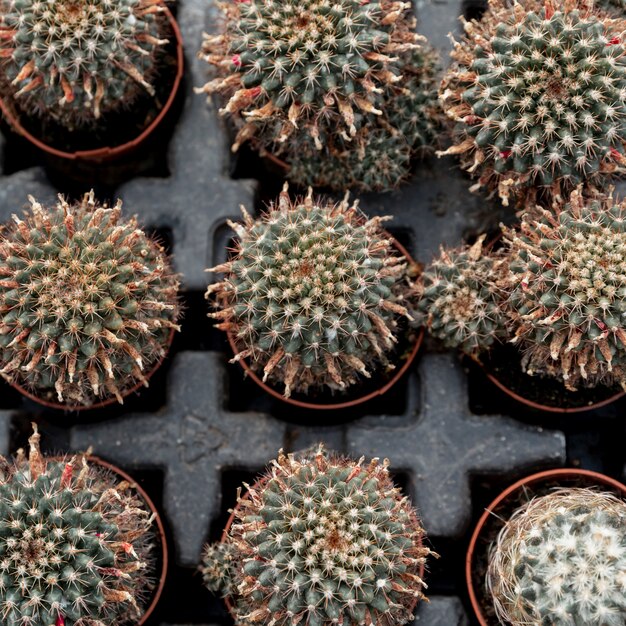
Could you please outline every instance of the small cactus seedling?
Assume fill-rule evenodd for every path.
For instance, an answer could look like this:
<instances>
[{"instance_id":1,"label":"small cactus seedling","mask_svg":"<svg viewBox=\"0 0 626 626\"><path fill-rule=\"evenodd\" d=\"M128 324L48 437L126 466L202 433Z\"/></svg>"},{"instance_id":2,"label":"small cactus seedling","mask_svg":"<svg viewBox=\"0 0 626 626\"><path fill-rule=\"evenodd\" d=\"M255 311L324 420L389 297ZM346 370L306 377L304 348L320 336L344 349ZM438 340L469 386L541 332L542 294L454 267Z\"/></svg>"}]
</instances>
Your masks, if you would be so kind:
<instances>
[{"instance_id":1,"label":"small cactus seedling","mask_svg":"<svg viewBox=\"0 0 626 626\"><path fill-rule=\"evenodd\" d=\"M88 454L64 459L42 457L39 447L39 436L36 429L29 441L30 447L28 458L20 450L13 464L0 457L0 533L2 537L0 556L0 603L3 624L7 626L120 626L137 620L143 613L143 598L154 586L150 579L154 538L153 517L143 501L136 495L127 482L121 482L111 473L90 462Z\"/></svg>"},{"instance_id":2,"label":"small cactus seedling","mask_svg":"<svg viewBox=\"0 0 626 626\"><path fill-rule=\"evenodd\" d=\"M281 452L268 471L239 501L225 539L234 560L228 571L213 568L211 551L204 571L208 584L230 596L236 624L272 624L276 626L331 626L338 623L347 626L401 626L413 618L413 608L423 596L424 584L422 574L430 550L423 545L424 533L416 512L393 484L386 461L380 464L376 458L368 464L329 454L321 447L299 455L285 455ZM223 588L225 575L229 586Z\"/></svg>"},{"instance_id":3,"label":"small cactus seedling","mask_svg":"<svg viewBox=\"0 0 626 626\"><path fill-rule=\"evenodd\" d=\"M539 209L532 215L526 216L518 230L505 230L511 273L510 295L506 305L516 341L524 353L523 366L530 373L541 373L559 376L568 388L575 389L578 385L619 384L626 388L626 327L624 320L626 305L626 202L617 202L610 196L597 196L586 200L577 189L572 194L568 205L555 207L553 211Z\"/></svg>"},{"instance_id":4,"label":"small cactus seedling","mask_svg":"<svg viewBox=\"0 0 626 626\"><path fill-rule=\"evenodd\" d=\"M496 342L506 339L506 319L500 305L505 293L500 285L504 276L506 263L500 254L485 254L483 250L484 235L473 245L454 250L442 249L440 256L425 268L419 283L420 296L417 321L423 323L432 335L443 341L445 346L460 349L469 354L479 353L489 348Z\"/></svg>"},{"instance_id":5,"label":"small cactus seedling","mask_svg":"<svg viewBox=\"0 0 626 626\"><path fill-rule=\"evenodd\" d=\"M456 62L442 82L441 100L446 113L456 122L456 142L444 154L460 154L462 167L479 179L473 188L497 192L506 205L511 196L522 203L534 201L539 189L549 196L559 197L580 184L601 184L610 174L623 171L626 142L626 61L622 39L626 24L624 20L613 19L591 7L583 8L580 0L567 0L557 11L549 0L537 12L529 11L525 3L511 5L507 0L491 0L489 9L482 20L465 23L465 36L451 54Z\"/></svg>"},{"instance_id":6,"label":"small cactus seedling","mask_svg":"<svg viewBox=\"0 0 626 626\"><path fill-rule=\"evenodd\" d=\"M207 297L215 292L220 310L211 316L220 320L218 327L230 333L238 350L234 360L249 359L252 367L263 372L264 381L284 383L286 398L294 391L305 392L310 388L343 389L357 381L359 374L369 378L372 367L394 368L387 356L397 341L395 334L400 318L411 319L408 309L415 287L408 275L406 259L393 251L393 241L380 227L385 218L366 219L347 198L339 204L313 199L312 194L292 202L285 186L277 204L271 204L267 213L255 221L244 211L244 224L229 223L239 237L236 253L228 262L210 270L226 274L224 280L209 287Z\"/></svg>"},{"instance_id":7,"label":"small cactus seedling","mask_svg":"<svg viewBox=\"0 0 626 626\"><path fill-rule=\"evenodd\" d=\"M168 22L160 15L166 9L160 0L0 0L0 84L4 95L10 95L18 108L26 113L50 117L69 129L87 125L110 111L126 107L143 91L154 96L153 79L156 54L167 41L162 35Z\"/></svg>"},{"instance_id":8,"label":"small cactus seedling","mask_svg":"<svg viewBox=\"0 0 626 626\"><path fill-rule=\"evenodd\" d=\"M270 153L294 165L291 180L299 184L345 189L347 182L366 190L390 189L409 175L408 154L431 145L442 118L436 95L436 56L431 49L419 47L409 2L384 0L379 2L341 0L333 4L325 0L287 0L278 4L273 0L254 0L249 2L228 2L221 5L226 17L225 31L215 36L206 36L201 57L217 68L218 77L206 84L199 92L222 94L228 100L221 113L230 117L238 131L232 150L249 140L262 153ZM382 153L385 159L380 166L388 172L379 178L367 176L374 171L366 165L361 178L353 169L355 163L375 161ZM384 132L387 138L382 146L378 136ZM332 170L342 173L338 178L327 174Z\"/></svg>"},{"instance_id":9,"label":"small cactus seedling","mask_svg":"<svg viewBox=\"0 0 626 626\"><path fill-rule=\"evenodd\" d=\"M55 207L47 209L30 197L31 207L22 219L18 217L0 233L0 373L5 379L42 400L80 406L86 406L112 398L122 401L122 397L142 382L147 385L146 375L159 363L166 351L179 314L177 278L172 272L162 247L140 230L135 218L124 220L121 215L121 201L113 208L98 205L91 191L78 203L70 204L62 198Z\"/></svg>"},{"instance_id":10,"label":"small cactus seedling","mask_svg":"<svg viewBox=\"0 0 626 626\"><path fill-rule=\"evenodd\" d=\"M623 626L626 622L626 503L611 494L584 488L563 489L535 498L516 511L502 529L490 553L487 583L500 623L513 626L548 624L552 626Z\"/></svg>"}]
</instances>

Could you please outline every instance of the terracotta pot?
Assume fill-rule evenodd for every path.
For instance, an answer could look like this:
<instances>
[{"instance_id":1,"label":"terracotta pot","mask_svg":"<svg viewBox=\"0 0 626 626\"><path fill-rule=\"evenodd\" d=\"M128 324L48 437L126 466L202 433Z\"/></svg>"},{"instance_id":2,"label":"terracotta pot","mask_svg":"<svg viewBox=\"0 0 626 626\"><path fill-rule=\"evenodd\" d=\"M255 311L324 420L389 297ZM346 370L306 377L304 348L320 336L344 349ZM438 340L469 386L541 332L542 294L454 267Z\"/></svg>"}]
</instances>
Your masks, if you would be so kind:
<instances>
[{"instance_id":1,"label":"terracotta pot","mask_svg":"<svg viewBox=\"0 0 626 626\"><path fill-rule=\"evenodd\" d=\"M408 357L390 380L380 387L359 397L350 400L328 403L318 403L292 398L286 398L281 392L264 382L251 368L246 360L242 358L238 362L251 379L268 394L288 404L302 408L316 410L339 410L357 406L380 396L389 391L403 376L411 366L420 348L425 330L421 328L416 331L416 338ZM392 238L394 247L406 258L409 267L417 267L417 263L412 258L405 247L385 232L385 236ZM228 341L235 356L239 352L232 333L227 332ZM362 384L367 386L367 379Z\"/></svg>"},{"instance_id":2,"label":"terracotta pot","mask_svg":"<svg viewBox=\"0 0 626 626\"><path fill-rule=\"evenodd\" d=\"M479 564L486 561L486 553L490 539L495 539L500 528L504 525L503 518L507 519L522 502L517 502L521 494L536 494L555 486L596 486L618 494L626 500L626 485L607 476L588 470L564 468L545 471L531 475L513 484L499 495L482 515L473 533L466 556L465 571L466 582L471 603L477 620L480 626L499 626L499 621L486 615L484 603L480 600L487 598L487 592L480 593L478 586L485 582L473 574L480 569ZM507 507L507 502L511 509L500 514L503 507Z\"/></svg>"},{"instance_id":3,"label":"terracotta pot","mask_svg":"<svg viewBox=\"0 0 626 626\"><path fill-rule=\"evenodd\" d=\"M135 626L142 626L150 617L158 603L162 594L168 569L168 550L164 526L158 511L150 498L141 486L128 474L116 466L96 456L89 456L88 461L104 468L112 472L130 484L132 489L136 491L152 513L154 514L157 530L156 534L159 545L154 548L160 555L160 571L154 573L158 578L158 583L153 592L151 601L140 619Z\"/></svg>"},{"instance_id":4,"label":"terracotta pot","mask_svg":"<svg viewBox=\"0 0 626 626\"><path fill-rule=\"evenodd\" d=\"M113 397L107 399L88 406L80 405L63 404L55 402L48 401L38 397L16 383L7 381L10 386L29 399L47 408L66 411L84 411L104 408L118 403L117 399ZM155 363L154 367L150 371L145 377L149 381L154 374L161 366L167 357L173 340L175 331L172 328L165 348L165 352L161 359ZM137 384L122 393L122 398L127 397L144 387L143 382L138 382Z\"/></svg>"},{"instance_id":5,"label":"terracotta pot","mask_svg":"<svg viewBox=\"0 0 626 626\"><path fill-rule=\"evenodd\" d=\"M180 86L184 71L184 57L182 36L177 23L169 9L164 6L164 13L169 23L176 47L176 74L168 97L163 107L149 125L140 132L137 137L120 145L112 146L104 146L95 149L72 152L66 152L44 142L31 134L21 123L18 115L9 99L0 97L0 110L14 132L23 137L39 149L52 156L63 159L78 161L87 161L97 163L110 161L136 150L157 128L171 109Z\"/></svg>"},{"instance_id":6,"label":"terracotta pot","mask_svg":"<svg viewBox=\"0 0 626 626\"><path fill-rule=\"evenodd\" d=\"M236 513L240 506L238 502L237 505L233 508L222 534L221 541L223 543L227 540L228 533L235 519ZM233 611L233 603L230 596L225 596L224 601L228 611L236 625L237 623L236 617ZM419 576L423 581L425 572L425 564L422 564L419 571ZM264 478L254 484L252 488L258 488L268 479ZM419 600L415 598L410 609L412 614L414 611L418 604ZM249 499L249 492L247 492L243 495L242 500L245 500ZM420 548L422 545L422 539L420 536Z\"/></svg>"},{"instance_id":7,"label":"terracotta pot","mask_svg":"<svg viewBox=\"0 0 626 626\"><path fill-rule=\"evenodd\" d=\"M604 398L590 404L577 406L557 406L539 403L521 395L509 387L502 381L490 370L489 365L484 363L477 357L471 357L482 368L490 382L515 401L523 404L533 409L545 412L560 414L577 413L585 412L595 410L610 404L623 397L626 393L625 391L621 390L614 393L610 393ZM523 372L520 367L519 372L519 377L528 377L530 385L533 378ZM555 385L560 384L559 381L554 380ZM586 393L583 389L580 393Z\"/></svg>"}]
</instances>

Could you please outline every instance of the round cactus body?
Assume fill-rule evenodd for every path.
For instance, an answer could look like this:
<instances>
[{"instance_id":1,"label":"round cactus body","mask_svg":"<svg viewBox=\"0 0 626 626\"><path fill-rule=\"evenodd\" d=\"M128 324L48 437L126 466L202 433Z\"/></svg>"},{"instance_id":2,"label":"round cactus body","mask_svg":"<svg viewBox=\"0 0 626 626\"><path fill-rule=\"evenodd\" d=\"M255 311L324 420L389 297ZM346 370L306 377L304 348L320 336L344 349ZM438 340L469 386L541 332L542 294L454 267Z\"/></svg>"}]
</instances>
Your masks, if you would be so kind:
<instances>
[{"instance_id":1,"label":"round cactus body","mask_svg":"<svg viewBox=\"0 0 626 626\"><path fill-rule=\"evenodd\" d=\"M277 4L272 0L256 0L252 2L223 4L227 28L219 35L205 37L202 58L217 67L219 76L198 91L223 94L229 100L220 113L231 116L238 131L232 150L249 140L262 153L279 157L289 165L288 178L296 184L342 190L350 187L365 191L385 191L394 188L409 176L411 156L432 146L441 123L442 114L436 98L436 55L430 48L418 46L408 2L363 2L343 0L331 6L324 0L288 1Z\"/></svg>"},{"instance_id":2,"label":"round cactus body","mask_svg":"<svg viewBox=\"0 0 626 626\"><path fill-rule=\"evenodd\" d=\"M116 626L136 622L143 612L143 597L154 585L149 580L153 535L151 513L126 483L118 483L115 476L91 464L86 456L64 460L46 459L39 453L39 436L36 431L30 440L29 459L19 454L14 465L3 459L0 474L0 604L3 624L7 626L80 626L86 624Z\"/></svg>"},{"instance_id":3,"label":"round cactus body","mask_svg":"<svg viewBox=\"0 0 626 626\"><path fill-rule=\"evenodd\" d=\"M599 383L626 385L626 331L624 320L626 309L626 202L617 203L611 196L585 200L578 190L572 194L569 203L555 212L543 211L524 220L518 231L506 231L505 238L510 249L511 287L507 307L517 341L524 352L524 367L531 373L548 373L562 378L568 388L575 389L577 385L593 386Z\"/></svg>"},{"instance_id":4,"label":"round cactus body","mask_svg":"<svg viewBox=\"0 0 626 626\"><path fill-rule=\"evenodd\" d=\"M136 219L122 220L120 202L113 208L97 205L92 192L72 206L62 199L54 208L47 209L31 198L31 210L21 219L14 215L14 222L0 232L0 373L6 380L25 389L42 400L85 406L111 398L119 399L140 383L147 384L146 376L165 355L179 312L177 298L178 280L171 270L163 248L138 228Z\"/></svg>"},{"instance_id":5,"label":"round cactus body","mask_svg":"<svg viewBox=\"0 0 626 626\"><path fill-rule=\"evenodd\" d=\"M500 285L504 262L499 255L484 255L483 250L484 235L475 244L455 250L442 249L440 256L425 268L420 280L420 296L417 321L423 323L432 335L443 341L445 346L460 349L466 353L472 354L484 351L496 342L506 338L506 319L500 305L504 296Z\"/></svg>"},{"instance_id":6,"label":"round cactus body","mask_svg":"<svg viewBox=\"0 0 626 626\"><path fill-rule=\"evenodd\" d=\"M487 584L501 623L516 626L547 624L554 626L622 626L626 621L626 503L612 495L582 488L560 490L534 499L516 511L503 528L491 551L487 576Z\"/></svg>"},{"instance_id":7,"label":"round cactus body","mask_svg":"<svg viewBox=\"0 0 626 626\"><path fill-rule=\"evenodd\" d=\"M414 286L407 274L407 265L404 258L392 250L392 241L381 228L382 218L365 219L347 199L338 204L313 200L311 194L292 203L285 187L276 205L270 205L268 213L255 221L244 211L244 224L230 224L238 234L237 252L230 261L211 270L225 273L224 281L210 286L206 296L217 292L217 303L222 309L212 316L222 321L217 326L230 333L239 351L234 360L249 359L252 367L263 372L264 379L284 384L287 398L293 390L305 392L310 388L342 389L356 382L359 374L369 378L371 368L381 365L392 370L387 357L397 339L394 334L401 318L411 319L408 310Z\"/></svg>"},{"instance_id":8,"label":"round cactus body","mask_svg":"<svg viewBox=\"0 0 626 626\"><path fill-rule=\"evenodd\" d=\"M549 2L537 12L529 11L523 3L509 7L505 0L491 0L490 9L482 20L466 23L466 37L457 44L453 53L456 64L447 74L442 84L441 99L446 112L456 123L456 144L442 154L460 154L463 167L479 179L474 188L497 192L506 205L510 198L533 201L539 188L556 197L582 183L601 183L607 175L623 169L626 140L626 60L621 39L626 23L580 7L578 0L570 0L557 12Z\"/></svg>"},{"instance_id":9,"label":"round cactus body","mask_svg":"<svg viewBox=\"0 0 626 626\"><path fill-rule=\"evenodd\" d=\"M165 27L160 15L165 7L157 0L0 0L0 85L22 111L49 116L70 129L92 122L108 112L126 106L143 91L153 95L152 76L155 70L155 57L160 47L168 41L160 36Z\"/></svg>"},{"instance_id":10,"label":"round cactus body","mask_svg":"<svg viewBox=\"0 0 626 626\"><path fill-rule=\"evenodd\" d=\"M231 595L234 591L233 583L236 570L236 550L232 543L222 542L218 543L206 545L203 553L201 570L205 586L214 593L219 594L225 597Z\"/></svg>"},{"instance_id":11,"label":"round cactus body","mask_svg":"<svg viewBox=\"0 0 626 626\"><path fill-rule=\"evenodd\" d=\"M226 543L232 545L235 557L234 577L231 581L232 611L238 624L273 624L277 626L329 626L333 624L399 626L411 620L414 607L423 596L424 584L420 575L430 550L423 545L424 533L415 511L395 487L389 475L388 462L379 465L377 458L367 464L328 454L321 447L316 451L300 455L280 455L258 483L250 488L245 502L235 508L235 519L226 536Z\"/></svg>"}]
</instances>

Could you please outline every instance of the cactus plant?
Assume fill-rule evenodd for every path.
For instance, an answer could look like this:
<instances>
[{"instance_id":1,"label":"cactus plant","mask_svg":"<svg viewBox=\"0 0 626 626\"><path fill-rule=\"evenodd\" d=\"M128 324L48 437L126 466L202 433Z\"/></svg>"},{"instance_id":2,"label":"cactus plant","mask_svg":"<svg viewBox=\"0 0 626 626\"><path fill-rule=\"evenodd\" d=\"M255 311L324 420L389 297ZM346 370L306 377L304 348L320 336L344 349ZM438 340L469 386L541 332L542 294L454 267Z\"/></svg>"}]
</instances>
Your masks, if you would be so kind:
<instances>
[{"instance_id":1,"label":"cactus plant","mask_svg":"<svg viewBox=\"0 0 626 626\"><path fill-rule=\"evenodd\" d=\"M233 360L250 359L252 368L263 373L263 381L284 382L284 395L326 387L344 389L358 380L358 374L369 378L371 369L382 364L384 368L394 369L387 356L397 340L395 334L402 318L411 319L409 312L414 285L409 277L406 260L392 250L392 241L380 226L385 218L365 219L358 210L357 203L350 205L347 197L339 204L313 199L310 189L307 197L291 202L286 184L277 203L272 203L264 216L255 221L243 208L244 224L229 223L239 238L235 256L210 271L225 273L225 279L209 287L207 297L215 294L219 310L211 315L221 321L217 327L229 332L236 345L237 353Z\"/></svg>"},{"instance_id":2,"label":"cactus plant","mask_svg":"<svg viewBox=\"0 0 626 626\"><path fill-rule=\"evenodd\" d=\"M506 262L500 253L485 254L483 250L484 234L473 245L451 250L442 248L440 255L425 268L420 278L419 286L420 296L417 321L424 324L432 335L443 341L445 346L460 349L469 354L481 352L507 337L506 320L500 301L505 297L501 284L506 276Z\"/></svg>"},{"instance_id":3,"label":"cactus plant","mask_svg":"<svg viewBox=\"0 0 626 626\"><path fill-rule=\"evenodd\" d=\"M209 94L221 93L228 101L220 112L232 119L238 131L232 150L249 140L262 153L270 153L290 163L296 161L293 181L304 185L346 187L328 175L327 160L335 161L340 169L349 168L364 156L372 161L380 146L369 141L383 130L390 136L400 135L403 145L400 151L388 146L384 152L390 159L399 158L390 168L401 172L400 181L408 174L405 153L429 145L433 140L442 116L436 101L435 54L430 48L419 48L420 37L414 32L415 20L410 15L410 3L398 1L362 2L355 0L341 0L332 5L324 0L305 0L304 4L291 0L277 4L271 0L255 0L250 2L220 4L227 20L224 31L217 35L206 35L201 57L217 68L218 76L197 91ZM379 189L380 180L371 188L366 180L353 176L363 189ZM385 182L385 188L396 186L394 180ZM341 180L351 180L347 173Z\"/></svg>"},{"instance_id":4,"label":"cactus plant","mask_svg":"<svg viewBox=\"0 0 626 626\"><path fill-rule=\"evenodd\" d=\"M487 583L500 623L515 626L525 626L531 624L549 624L553 626L622 626L626 621L626 502L609 493L603 493L587 488L569 488L536 497L518 509L506 523L491 551L487 575Z\"/></svg>"},{"instance_id":5,"label":"cactus plant","mask_svg":"<svg viewBox=\"0 0 626 626\"><path fill-rule=\"evenodd\" d=\"M34 426L28 458L20 450L14 463L0 457L0 533L3 539L0 554L0 603L3 624L7 626L78 626L85 625L118 626L143 615L143 596L154 586L150 578L154 536L152 515L126 482L119 482L114 475L90 463L88 454L63 459L43 457L40 451L38 429Z\"/></svg>"},{"instance_id":6,"label":"cactus plant","mask_svg":"<svg viewBox=\"0 0 626 626\"><path fill-rule=\"evenodd\" d=\"M424 533L415 511L394 485L389 474L387 461L381 464L375 459L368 464L328 453L321 447L299 455L280 453L267 472L239 501L224 542L233 549L234 566L227 583L236 624L273 624L277 626L329 626L402 625L412 619L414 606L422 598L425 585L421 577L425 561L431 551L423 545ZM224 571L209 576L208 582L219 587L224 579Z\"/></svg>"},{"instance_id":7,"label":"cactus plant","mask_svg":"<svg viewBox=\"0 0 626 626\"><path fill-rule=\"evenodd\" d=\"M204 583L207 588L214 593L227 597L234 591L233 582L236 575L236 550L233 544L225 542L206 545L203 553L201 571Z\"/></svg>"},{"instance_id":8,"label":"cactus plant","mask_svg":"<svg viewBox=\"0 0 626 626\"><path fill-rule=\"evenodd\" d=\"M552 198L558 198L581 183L592 185L601 184L611 173L624 171L626 144L626 59L623 55L621 38L626 25L623 19L614 19L576 0L567 0L557 11L549 0L537 12L529 11L525 3L511 5L507 0L490 0L489 9L481 21L473 20L465 24L465 37L457 43L452 54L455 63L442 81L441 100L445 111L456 124L454 145L441 154L460 154L462 167L478 179L473 188L497 192L506 205L511 197L522 203L534 202L539 189Z\"/></svg>"},{"instance_id":9,"label":"cactus plant","mask_svg":"<svg viewBox=\"0 0 626 626\"><path fill-rule=\"evenodd\" d=\"M626 329L623 321L626 303L626 202L618 202L610 195L584 198L579 188L572 193L568 204L554 207L553 211L540 209L525 218L518 230L505 229L511 273L510 295L507 301L507 312L514 330L514 340L524 353L523 366L530 373L546 373L560 377L568 388L575 389L578 385L619 384L626 387Z\"/></svg>"},{"instance_id":10,"label":"cactus plant","mask_svg":"<svg viewBox=\"0 0 626 626\"><path fill-rule=\"evenodd\" d=\"M120 201L112 208L96 203L92 190L74 205L61 198L54 208L46 208L30 197L31 207L23 219L15 216L0 234L0 374L11 383L46 401L85 406L114 397L121 403L124 395L141 383L147 384L146 376L162 358L167 348L179 314L177 278L172 272L162 247L139 229L136 218L123 220Z\"/></svg>"},{"instance_id":11,"label":"cactus plant","mask_svg":"<svg viewBox=\"0 0 626 626\"><path fill-rule=\"evenodd\" d=\"M69 129L87 125L108 112L126 107L143 92L154 95L153 78L157 53L168 40L163 36L167 31L167 21L160 16L165 7L160 0L58 0L54 2L43 0L0 0L0 86L5 94L10 95L18 108L26 113L50 117Z\"/></svg>"}]
</instances>

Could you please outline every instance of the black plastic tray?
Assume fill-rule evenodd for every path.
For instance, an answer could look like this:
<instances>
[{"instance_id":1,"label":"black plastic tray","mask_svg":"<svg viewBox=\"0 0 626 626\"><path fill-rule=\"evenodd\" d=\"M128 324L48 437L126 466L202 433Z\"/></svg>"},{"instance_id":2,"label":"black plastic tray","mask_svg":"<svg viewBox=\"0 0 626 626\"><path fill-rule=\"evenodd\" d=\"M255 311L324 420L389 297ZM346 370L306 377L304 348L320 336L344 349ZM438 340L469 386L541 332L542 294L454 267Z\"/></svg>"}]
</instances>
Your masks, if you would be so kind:
<instances>
[{"instance_id":1,"label":"black plastic tray","mask_svg":"<svg viewBox=\"0 0 626 626\"><path fill-rule=\"evenodd\" d=\"M252 156L231 157L227 132L215 112L191 88L205 83L207 66L196 58L203 31L214 28L217 11L207 0L182 0L176 8L186 47L187 66L184 92L178 102L179 117L164 134L172 139L150 147L125 164L94 169L88 179L59 172L16 138L0 139L0 222L26 207L28 193L50 202L58 192L77 195L94 186L101 198L122 197L127 214L138 214L145 226L159 233L171 249L176 269L183 274L186 313L170 357L149 388L119 407L75 415L44 409L19 397L10 387L0 382L0 454L26 444L30 420L38 421L46 449L56 451L94 447L97 454L129 471L143 484L163 512L173 554L171 570L163 599L149 624L231 624L222 602L203 588L196 568L204 541L218 538L241 480L250 480L281 447L292 451L323 440L331 448L355 455L390 457L397 479L419 508L432 545L442 558L431 562L428 576L430 603L420 605L417 615L418 626L452 626L472 624L463 578L465 553L472 527L486 505L509 483L535 470L566 465L587 467L622 479L625 467L623 401L595 413L562 417L530 411L506 398L476 369L466 370L458 357L427 341L407 378L387 397L347 412L304 413L265 396L252 382L243 380L241 368L226 364L230 355L225 336L211 328L202 294L210 277L203 270L225 258L225 246L232 235L225 220L238 217L240 203L257 212L281 187ZM420 262L429 262L441 243L455 244L512 217L492 202L468 192L469 182L452 159L431 158L418 165L413 180L394 193L362 196L361 207L371 215L394 215L390 229ZM448 32L459 32L458 15L475 16L481 4L435 0L415 6L420 32L426 33L447 64Z\"/></svg>"}]
</instances>

